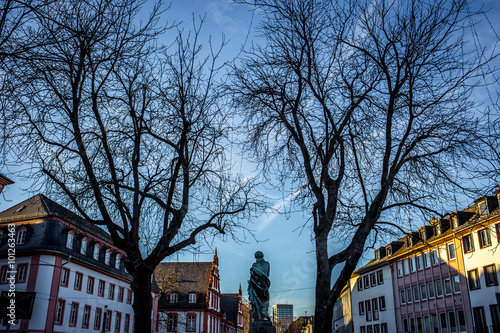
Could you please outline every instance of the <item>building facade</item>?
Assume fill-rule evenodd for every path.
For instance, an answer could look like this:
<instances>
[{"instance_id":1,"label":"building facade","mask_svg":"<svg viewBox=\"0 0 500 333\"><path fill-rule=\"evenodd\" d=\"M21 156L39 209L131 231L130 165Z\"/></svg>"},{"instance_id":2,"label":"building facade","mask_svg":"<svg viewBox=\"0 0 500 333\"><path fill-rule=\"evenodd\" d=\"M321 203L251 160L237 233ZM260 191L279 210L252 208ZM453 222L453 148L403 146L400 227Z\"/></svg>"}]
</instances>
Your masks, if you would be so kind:
<instances>
[{"instance_id":1,"label":"building facade","mask_svg":"<svg viewBox=\"0 0 500 333\"><path fill-rule=\"evenodd\" d=\"M375 251L375 259L353 273L350 280L350 286L352 309L352 315L354 326L354 332L367 333L383 333L396 332L396 326L395 321L396 315L394 301L393 276L391 271L391 267L386 257L386 249L382 248ZM391 244L391 248L397 245Z\"/></svg>"},{"instance_id":2,"label":"building facade","mask_svg":"<svg viewBox=\"0 0 500 333\"><path fill-rule=\"evenodd\" d=\"M189 332L212 333L242 333L244 323L241 285L238 293L230 294L222 294L220 290L219 261L216 251L212 262L184 262L162 263L156 268L154 275L158 285L163 288L159 308L159 319L157 327L158 332Z\"/></svg>"},{"instance_id":3,"label":"building facade","mask_svg":"<svg viewBox=\"0 0 500 333\"><path fill-rule=\"evenodd\" d=\"M17 309L16 320L11 322L3 320L0 331L6 331L8 324L10 332L89 332L97 331L129 333L133 331L133 294L130 287L131 277L124 268L125 253L114 246L108 234L102 229L94 225L42 195L37 195L0 213L0 290L8 292L11 288L11 282L15 280L16 301L21 294L31 298L32 311L30 319L21 319L21 310ZM156 321L156 313L160 290L152 290L153 304L152 322ZM15 256L10 256L9 248L15 248Z\"/></svg>"},{"instance_id":4,"label":"building facade","mask_svg":"<svg viewBox=\"0 0 500 333\"><path fill-rule=\"evenodd\" d=\"M274 304L273 307L273 325L276 329L276 333L281 333L286 331L290 325L294 321L293 314L293 304Z\"/></svg>"},{"instance_id":5,"label":"building facade","mask_svg":"<svg viewBox=\"0 0 500 333\"><path fill-rule=\"evenodd\" d=\"M341 292L340 296L336 302L334 306L333 320L332 331L335 333L354 333L354 326L352 312L351 292L350 283L348 283Z\"/></svg>"}]
</instances>

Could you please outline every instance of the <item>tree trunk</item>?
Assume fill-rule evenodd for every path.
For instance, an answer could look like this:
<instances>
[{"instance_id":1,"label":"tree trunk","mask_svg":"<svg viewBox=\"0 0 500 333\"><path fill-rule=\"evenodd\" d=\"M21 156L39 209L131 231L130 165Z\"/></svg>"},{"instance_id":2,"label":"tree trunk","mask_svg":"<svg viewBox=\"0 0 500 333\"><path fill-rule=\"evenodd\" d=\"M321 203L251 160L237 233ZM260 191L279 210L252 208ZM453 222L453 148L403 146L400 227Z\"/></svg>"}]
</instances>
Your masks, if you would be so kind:
<instances>
[{"instance_id":1,"label":"tree trunk","mask_svg":"<svg viewBox=\"0 0 500 333\"><path fill-rule=\"evenodd\" d=\"M133 308L134 310L134 332L151 332L151 325L152 323L151 318L152 304L151 289L152 285L151 281L152 275L152 271L147 268L144 264L140 264L133 272L131 272L133 279L132 278L131 288L134 294Z\"/></svg>"},{"instance_id":2,"label":"tree trunk","mask_svg":"<svg viewBox=\"0 0 500 333\"><path fill-rule=\"evenodd\" d=\"M329 266L328 257L327 241L328 239L328 232L322 232L320 231L316 233L315 241L316 243L316 254L317 274L315 296L315 307L314 332L317 333L330 332L332 328L333 310L333 305L329 297L331 289L331 270Z\"/></svg>"}]
</instances>

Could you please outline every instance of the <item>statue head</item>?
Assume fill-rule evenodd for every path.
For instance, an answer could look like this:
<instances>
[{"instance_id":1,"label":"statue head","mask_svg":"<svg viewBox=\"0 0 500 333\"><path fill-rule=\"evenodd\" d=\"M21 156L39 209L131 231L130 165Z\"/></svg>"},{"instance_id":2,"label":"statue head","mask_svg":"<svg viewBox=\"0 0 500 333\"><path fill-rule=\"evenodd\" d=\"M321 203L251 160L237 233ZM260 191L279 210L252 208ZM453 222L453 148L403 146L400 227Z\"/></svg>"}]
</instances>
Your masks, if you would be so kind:
<instances>
[{"instance_id":1,"label":"statue head","mask_svg":"<svg viewBox=\"0 0 500 333\"><path fill-rule=\"evenodd\" d=\"M258 259L263 258L264 256L263 252L259 251L255 252L255 258Z\"/></svg>"}]
</instances>

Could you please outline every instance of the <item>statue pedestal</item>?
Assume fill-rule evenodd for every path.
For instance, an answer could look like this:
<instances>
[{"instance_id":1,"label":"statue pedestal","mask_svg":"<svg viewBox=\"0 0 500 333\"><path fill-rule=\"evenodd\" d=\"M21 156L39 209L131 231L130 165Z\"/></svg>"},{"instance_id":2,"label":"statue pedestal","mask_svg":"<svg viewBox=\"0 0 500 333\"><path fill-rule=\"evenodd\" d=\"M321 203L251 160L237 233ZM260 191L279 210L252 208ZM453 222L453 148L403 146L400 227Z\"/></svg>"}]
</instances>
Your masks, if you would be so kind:
<instances>
[{"instance_id":1,"label":"statue pedestal","mask_svg":"<svg viewBox=\"0 0 500 333\"><path fill-rule=\"evenodd\" d=\"M250 325L249 333L276 333L276 330L271 321L265 320L267 321L253 321Z\"/></svg>"}]
</instances>

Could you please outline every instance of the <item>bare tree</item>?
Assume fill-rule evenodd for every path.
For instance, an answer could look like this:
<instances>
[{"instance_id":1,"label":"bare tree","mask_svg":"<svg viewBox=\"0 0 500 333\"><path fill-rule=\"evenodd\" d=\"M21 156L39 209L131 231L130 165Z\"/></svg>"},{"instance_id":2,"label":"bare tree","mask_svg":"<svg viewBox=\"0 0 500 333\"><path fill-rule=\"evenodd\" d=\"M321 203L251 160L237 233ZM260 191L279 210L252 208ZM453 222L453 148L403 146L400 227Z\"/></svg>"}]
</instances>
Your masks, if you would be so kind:
<instances>
[{"instance_id":1,"label":"bare tree","mask_svg":"<svg viewBox=\"0 0 500 333\"><path fill-rule=\"evenodd\" d=\"M212 235L231 233L238 224L239 218L249 213L251 183L232 174L227 153L229 127L215 80L219 70L217 58L221 49L212 45L205 51L198 40L201 24L195 24L193 33L186 33L179 29L174 41L160 52L155 45L157 36L164 30L156 25L161 11L157 5L141 26L136 26L143 1L127 0L89 0L67 3L54 3L36 14L37 37L49 41L29 51L29 57L10 58L8 77L11 87L10 94L5 97L10 106L1 147L12 163L31 163L33 179L39 179L38 185L45 185L54 193L60 193L87 220L108 230L115 245L126 252L125 265L132 278L131 287L134 293L135 332L150 332L152 272L163 259L196 243L199 234Z\"/></svg>"},{"instance_id":2,"label":"bare tree","mask_svg":"<svg viewBox=\"0 0 500 333\"><path fill-rule=\"evenodd\" d=\"M439 204L461 185L458 179L468 160L463 151L476 127L471 91L480 84L480 75L484 64L496 57L465 44L467 28L474 26L475 14L470 12L468 1L348 1L341 3L330 1L304 1L258 0L241 2L252 4L263 17L259 28L265 41L263 46L254 45L234 70L233 90L236 104L245 116L245 128L249 130L248 142L266 175L279 179L283 188L291 191L299 208L311 209L312 228L316 251L315 332L327 332L331 330L333 307L365 249L367 240L374 240L379 230L392 226L401 229L401 215L405 209L440 215ZM332 272L336 267L341 273L332 281ZM330 253L334 244L337 250Z\"/></svg>"}]
</instances>

